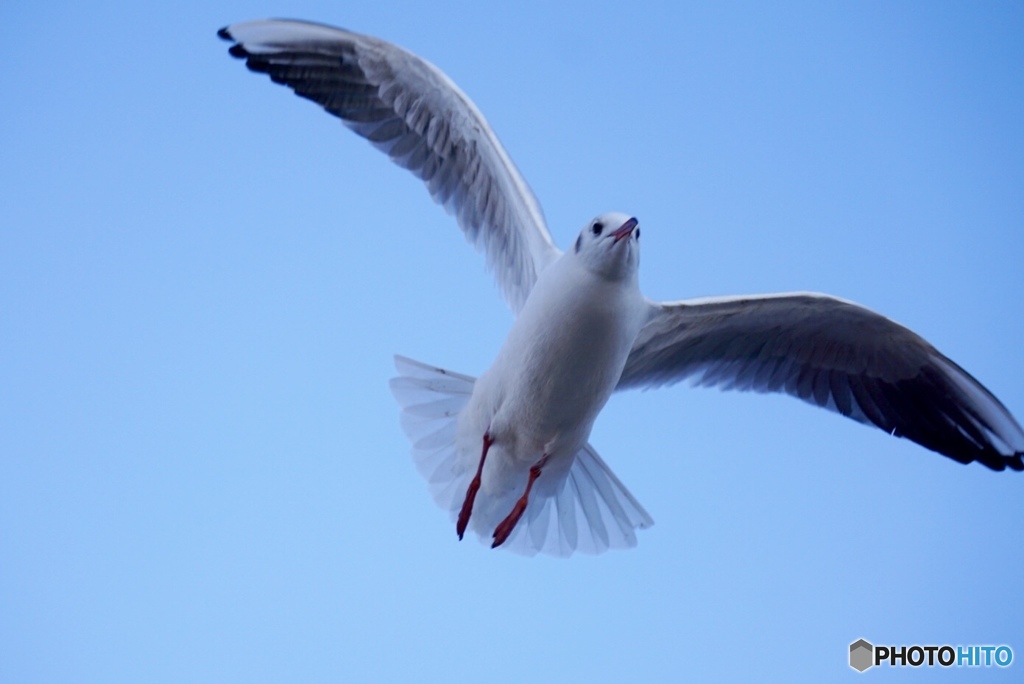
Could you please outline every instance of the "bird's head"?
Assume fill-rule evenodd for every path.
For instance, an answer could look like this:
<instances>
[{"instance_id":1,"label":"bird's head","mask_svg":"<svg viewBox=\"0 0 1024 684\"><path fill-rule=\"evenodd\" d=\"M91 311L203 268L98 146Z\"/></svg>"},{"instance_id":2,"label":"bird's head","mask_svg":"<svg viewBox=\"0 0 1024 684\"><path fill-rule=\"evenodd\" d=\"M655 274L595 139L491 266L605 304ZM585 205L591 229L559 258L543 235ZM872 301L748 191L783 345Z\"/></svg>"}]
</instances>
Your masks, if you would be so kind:
<instances>
[{"instance_id":1,"label":"bird's head","mask_svg":"<svg viewBox=\"0 0 1024 684\"><path fill-rule=\"evenodd\" d=\"M591 220L581 231L573 247L575 258L581 261L587 269L607 279L618 280L636 277L639 261L639 245L640 229L636 218L617 212L608 212L600 215Z\"/></svg>"}]
</instances>

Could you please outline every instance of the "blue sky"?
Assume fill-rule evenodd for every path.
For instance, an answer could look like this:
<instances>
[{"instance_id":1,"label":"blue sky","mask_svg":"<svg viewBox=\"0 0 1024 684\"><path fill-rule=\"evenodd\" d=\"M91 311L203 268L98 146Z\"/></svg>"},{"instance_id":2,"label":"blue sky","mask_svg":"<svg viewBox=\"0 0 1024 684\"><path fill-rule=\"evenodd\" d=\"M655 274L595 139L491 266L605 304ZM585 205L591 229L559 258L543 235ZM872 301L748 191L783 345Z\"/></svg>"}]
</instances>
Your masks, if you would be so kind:
<instances>
[{"instance_id":1,"label":"blue sky","mask_svg":"<svg viewBox=\"0 0 1024 684\"><path fill-rule=\"evenodd\" d=\"M501 3L162 3L20 3L2 10L0 57L6 69L0 212L0 680L13 682L262 681L609 681L889 679L906 672L855 673L846 666L847 645L859 638L890 644L1009 644L1024 668L1023 477L966 466L788 398L678 387L614 396L595 426L591 441L656 520L634 550L568 560L527 559L458 540L413 467L387 384L395 352L476 376L488 366L512 320L482 262L416 181L321 111L230 59L214 31L229 23L273 15L316 20L384 37L439 65L475 100L536 192L557 241L564 247L591 216L612 209L638 216L644 229L641 286L654 299L812 289L855 300L910 326L986 384L1020 418L1024 417L1021 294L1024 290L1024 7L1015 3ZM960 670L941 677L1009 681L1013 672Z\"/></svg>"}]
</instances>

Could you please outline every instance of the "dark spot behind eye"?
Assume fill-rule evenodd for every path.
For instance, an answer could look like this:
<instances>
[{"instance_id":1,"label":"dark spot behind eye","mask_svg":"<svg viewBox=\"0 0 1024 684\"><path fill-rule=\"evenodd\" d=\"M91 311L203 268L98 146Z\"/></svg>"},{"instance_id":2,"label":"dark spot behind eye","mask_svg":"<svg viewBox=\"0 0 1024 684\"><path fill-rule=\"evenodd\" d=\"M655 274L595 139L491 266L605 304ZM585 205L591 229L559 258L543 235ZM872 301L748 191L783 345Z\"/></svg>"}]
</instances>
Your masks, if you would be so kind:
<instances>
[{"instance_id":1,"label":"dark spot behind eye","mask_svg":"<svg viewBox=\"0 0 1024 684\"><path fill-rule=\"evenodd\" d=\"M604 226L602 222L595 222L592 228L593 233L598 236L602 233Z\"/></svg>"},{"instance_id":2,"label":"dark spot behind eye","mask_svg":"<svg viewBox=\"0 0 1024 684\"><path fill-rule=\"evenodd\" d=\"M638 241L640 237L640 229L638 226L635 231L635 236Z\"/></svg>"},{"instance_id":3,"label":"dark spot behind eye","mask_svg":"<svg viewBox=\"0 0 1024 684\"><path fill-rule=\"evenodd\" d=\"M582 235L582 233L577 239L575 243L575 253L579 253L581 247Z\"/></svg>"}]
</instances>

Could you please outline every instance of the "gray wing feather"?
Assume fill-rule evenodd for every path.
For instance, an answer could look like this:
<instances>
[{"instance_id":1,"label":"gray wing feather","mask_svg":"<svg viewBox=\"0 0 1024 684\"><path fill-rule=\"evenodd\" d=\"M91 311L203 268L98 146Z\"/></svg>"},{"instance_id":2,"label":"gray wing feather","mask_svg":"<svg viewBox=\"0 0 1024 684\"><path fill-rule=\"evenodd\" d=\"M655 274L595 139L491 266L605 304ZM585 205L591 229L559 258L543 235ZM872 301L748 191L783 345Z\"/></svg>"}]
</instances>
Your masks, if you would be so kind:
<instances>
[{"instance_id":1,"label":"gray wing feather","mask_svg":"<svg viewBox=\"0 0 1024 684\"><path fill-rule=\"evenodd\" d=\"M1024 470L1024 432L1008 410L980 383L918 335L888 318L853 303L817 293L786 294L698 299L651 305L650 319L632 347L617 389L672 384L688 377L694 384L728 389L784 393L911 440L962 463L979 462L995 470Z\"/></svg>"},{"instance_id":2,"label":"gray wing feather","mask_svg":"<svg viewBox=\"0 0 1024 684\"><path fill-rule=\"evenodd\" d=\"M314 101L401 166L423 180L433 198L455 216L468 241L485 254L488 268L493 272L509 306L518 313L541 270L558 256L537 200L476 107L440 70L405 50L375 38L317 24L296 21L270 20L241 23L221 29L217 35L234 43L228 51L256 72L267 73L274 82L286 85L298 95Z\"/></svg>"}]
</instances>

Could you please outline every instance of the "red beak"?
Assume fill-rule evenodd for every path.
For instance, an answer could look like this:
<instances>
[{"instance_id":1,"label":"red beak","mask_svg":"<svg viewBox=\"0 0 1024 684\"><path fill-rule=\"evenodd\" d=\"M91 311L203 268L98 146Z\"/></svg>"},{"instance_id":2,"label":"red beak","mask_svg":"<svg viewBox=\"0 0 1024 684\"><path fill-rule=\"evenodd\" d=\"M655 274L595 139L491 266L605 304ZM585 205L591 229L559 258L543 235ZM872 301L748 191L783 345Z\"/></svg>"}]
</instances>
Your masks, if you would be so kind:
<instances>
[{"instance_id":1,"label":"red beak","mask_svg":"<svg viewBox=\"0 0 1024 684\"><path fill-rule=\"evenodd\" d=\"M634 217L628 220L620 227L611 233L614 238L613 244L616 243L622 239L628 237L638 225L638 220Z\"/></svg>"}]
</instances>

